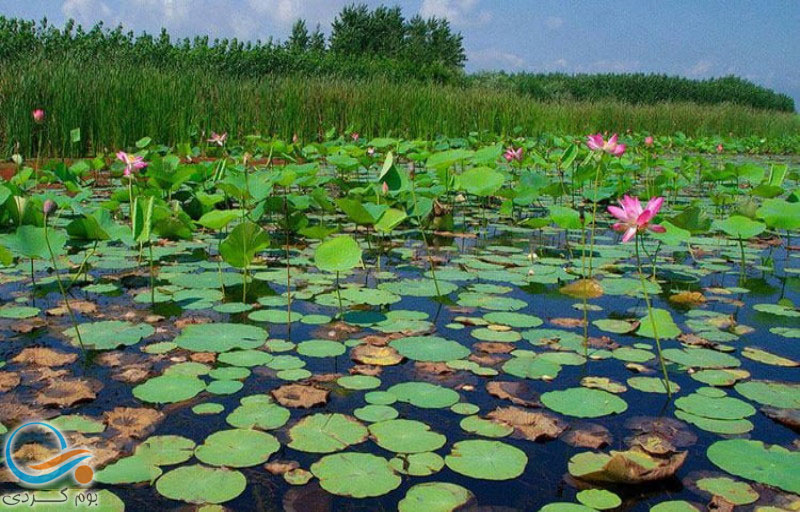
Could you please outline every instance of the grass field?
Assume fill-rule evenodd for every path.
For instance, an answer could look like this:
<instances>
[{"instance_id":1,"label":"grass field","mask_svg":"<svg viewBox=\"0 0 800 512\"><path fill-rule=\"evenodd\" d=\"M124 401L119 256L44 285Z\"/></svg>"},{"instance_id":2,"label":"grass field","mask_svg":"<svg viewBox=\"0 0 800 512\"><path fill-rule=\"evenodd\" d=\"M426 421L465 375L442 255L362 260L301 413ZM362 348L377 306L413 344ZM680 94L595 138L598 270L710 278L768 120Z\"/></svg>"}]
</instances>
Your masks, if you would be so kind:
<instances>
[{"instance_id":1,"label":"grass field","mask_svg":"<svg viewBox=\"0 0 800 512\"><path fill-rule=\"evenodd\" d=\"M227 77L201 71L171 71L106 62L93 65L66 62L49 62L0 70L0 137L3 157L17 152L31 156L37 149L37 127L31 117L31 108L42 107L48 112L44 153L54 156L93 154L103 150L129 146L145 135L166 144L188 140L210 130L227 131L234 135L258 132L311 140L333 126L340 131L352 128L366 136L391 135L413 138L462 135L481 130L502 134L516 129L527 135L546 133L582 134L602 130L671 134L680 131L692 136L733 134L776 138L800 133L800 118L797 114L758 110L728 104L707 106L685 103L634 105L615 102L541 102L513 92L481 87L464 87L417 82L402 84L379 78L356 80L338 78L290 76L253 79ZM82 141L73 144L70 132L80 127Z\"/></svg>"}]
</instances>

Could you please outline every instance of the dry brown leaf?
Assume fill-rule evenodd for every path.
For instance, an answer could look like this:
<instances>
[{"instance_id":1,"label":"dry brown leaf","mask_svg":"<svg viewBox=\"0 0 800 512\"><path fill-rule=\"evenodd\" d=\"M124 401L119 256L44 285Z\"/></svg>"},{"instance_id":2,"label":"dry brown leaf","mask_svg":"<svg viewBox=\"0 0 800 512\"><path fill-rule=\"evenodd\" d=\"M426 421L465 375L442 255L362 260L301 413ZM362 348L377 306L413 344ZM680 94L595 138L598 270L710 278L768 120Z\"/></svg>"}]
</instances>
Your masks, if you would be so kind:
<instances>
[{"instance_id":1,"label":"dry brown leaf","mask_svg":"<svg viewBox=\"0 0 800 512\"><path fill-rule=\"evenodd\" d=\"M276 389L271 391L272 396L282 405L287 407L302 408L309 408L325 404L329 395L329 391L311 385L301 384L285 384Z\"/></svg>"},{"instance_id":2,"label":"dry brown leaf","mask_svg":"<svg viewBox=\"0 0 800 512\"><path fill-rule=\"evenodd\" d=\"M82 300L71 300L69 305L74 313L78 313L88 315L95 313L97 310L97 305L93 302ZM69 310L63 300L57 307L46 310L46 314L50 316L65 316L69 314Z\"/></svg>"},{"instance_id":3,"label":"dry brown leaf","mask_svg":"<svg viewBox=\"0 0 800 512\"><path fill-rule=\"evenodd\" d=\"M565 442L571 446L589 448L596 450L611 444L613 439L609 430L602 425L591 423L583 423L574 425L560 438Z\"/></svg>"},{"instance_id":4,"label":"dry brown leaf","mask_svg":"<svg viewBox=\"0 0 800 512\"><path fill-rule=\"evenodd\" d=\"M562 318L554 318L550 319L551 323L557 326L567 328L571 328L580 327L584 325L583 319L577 318L564 317Z\"/></svg>"},{"instance_id":5,"label":"dry brown leaf","mask_svg":"<svg viewBox=\"0 0 800 512\"><path fill-rule=\"evenodd\" d=\"M499 407L487 414L487 418L507 424L515 428L515 434L525 439L533 441L556 439L567 428L567 424L556 417L548 413L539 411L529 411L518 407L510 406L508 407Z\"/></svg>"},{"instance_id":6,"label":"dry brown leaf","mask_svg":"<svg viewBox=\"0 0 800 512\"><path fill-rule=\"evenodd\" d=\"M54 367L61 366L72 363L77 360L77 354L64 353L45 347L30 347L24 349L11 360L16 363L25 363L39 366Z\"/></svg>"},{"instance_id":7,"label":"dry brown leaf","mask_svg":"<svg viewBox=\"0 0 800 512\"><path fill-rule=\"evenodd\" d=\"M487 392L492 395L498 398L511 401L513 404L529 407L540 407L540 403L538 399L538 394L531 389L526 382L495 381L491 381L486 384Z\"/></svg>"},{"instance_id":8,"label":"dry brown leaf","mask_svg":"<svg viewBox=\"0 0 800 512\"><path fill-rule=\"evenodd\" d=\"M479 342L472 345L476 350L490 354L502 354L511 352L517 348L513 343L491 342Z\"/></svg>"},{"instance_id":9,"label":"dry brown leaf","mask_svg":"<svg viewBox=\"0 0 800 512\"><path fill-rule=\"evenodd\" d=\"M300 464L296 461L287 461L280 460L266 463L264 467L268 472L274 475L281 475L289 471L299 468Z\"/></svg>"},{"instance_id":10,"label":"dry brown leaf","mask_svg":"<svg viewBox=\"0 0 800 512\"><path fill-rule=\"evenodd\" d=\"M68 379L51 381L47 387L46 387L37 394L36 398L39 403L46 406L67 407L79 402L94 400L96 397L96 392L101 387L97 381L91 381L75 378L77 379Z\"/></svg>"},{"instance_id":11,"label":"dry brown leaf","mask_svg":"<svg viewBox=\"0 0 800 512\"><path fill-rule=\"evenodd\" d=\"M373 376L379 376L382 372L382 366L365 365L355 365L350 368L349 371L350 374L355 374Z\"/></svg>"},{"instance_id":12,"label":"dry brown leaf","mask_svg":"<svg viewBox=\"0 0 800 512\"><path fill-rule=\"evenodd\" d=\"M45 327L47 323L44 319L37 317L32 318L24 319L19 321L15 322L11 325L11 329L15 332L25 334L32 332L37 329Z\"/></svg>"},{"instance_id":13,"label":"dry brown leaf","mask_svg":"<svg viewBox=\"0 0 800 512\"><path fill-rule=\"evenodd\" d=\"M783 425L788 427L797 432L800 432L800 409L784 409L767 406L761 408L761 411L769 418Z\"/></svg>"},{"instance_id":14,"label":"dry brown leaf","mask_svg":"<svg viewBox=\"0 0 800 512\"><path fill-rule=\"evenodd\" d=\"M0 371L0 392L6 392L17 387L20 383L20 377L19 373L6 371Z\"/></svg>"},{"instance_id":15,"label":"dry brown leaf","mask_svg":"<svg viewBox=\"0 0 800 512\"><path fill-rule=\"evenodd\" d=\"M206 364L212 364L216 362L216 354L209 352L197 352L192 354L188 357L192 360L190 361Z\"/></svg>"},{"instance_id":16,"label":"dry brown leaf","mask_svg":"<svg viewBox=\"0 0 800 512\"><path fill-rule=\"evenodd\" d=\"M105 422L108 427L122 437L135 438L142 438L147 436L163 418L164 415L160 412L153 409L143 408L116 407L112 411L108 411L104 413Z\"/></svg>"},{"instance_id":17,"label":"dry brown leaf","mask_svg":"<svg viewBox=\"0 0 800 512\"><path fill-rule=\"evenodd\" d=\"M682 291L669 296L669 301L673 303L690 307L701 305L706 302L706 297L702 293L695 291Z\"/></svg>"},{"instance_id":18,"label":"dry brown leaf","mask_svg":"<svg viewBox=\"0 0 800 512\"><path fill-rule=\"evenodd\" d=\"M578 299L592 299L600 297L604 294L604 290L599 282L593 279L580 279L563 286L560 290L561 293L570 297Z\"/></svg>"}]
</instances>

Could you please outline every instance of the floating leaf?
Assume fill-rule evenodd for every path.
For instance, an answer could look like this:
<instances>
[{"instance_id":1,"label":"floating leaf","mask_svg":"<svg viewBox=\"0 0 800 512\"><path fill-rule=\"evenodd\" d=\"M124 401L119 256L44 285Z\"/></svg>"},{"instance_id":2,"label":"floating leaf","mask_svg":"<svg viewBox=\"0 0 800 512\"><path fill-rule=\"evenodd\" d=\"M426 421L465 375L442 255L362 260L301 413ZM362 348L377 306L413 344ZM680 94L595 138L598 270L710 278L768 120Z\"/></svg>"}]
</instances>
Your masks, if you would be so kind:
<instances>
[{"instance_id":1,"label":"floating leaf","mask_svg":"<svg viewBox=\"0 0 800 512\"><path fill-rule=\"evenodd\" d=\"M311 465L311 471L319 480L322 488L333 494L358 498L381 496L397 488L401 483L401 479L393 470L386 459L366 453L358 453L347 452L331 455L327 455Z\"/></svg>"},{"instance_id":2,"label":"floating leaf","mask_svg":"<svg viewBox=\"0 0 800 512\"><path fill-rule=\"evenodd\" d=\"M508 480L518 477L523 473L528 461L527 455L521 450L513 446L498 441L476 440L468 440L455 443L452 447L450 454L445 457L445 464L452 470L460 474L473 478L489 480Z\"/></svg>"}]
</instances>

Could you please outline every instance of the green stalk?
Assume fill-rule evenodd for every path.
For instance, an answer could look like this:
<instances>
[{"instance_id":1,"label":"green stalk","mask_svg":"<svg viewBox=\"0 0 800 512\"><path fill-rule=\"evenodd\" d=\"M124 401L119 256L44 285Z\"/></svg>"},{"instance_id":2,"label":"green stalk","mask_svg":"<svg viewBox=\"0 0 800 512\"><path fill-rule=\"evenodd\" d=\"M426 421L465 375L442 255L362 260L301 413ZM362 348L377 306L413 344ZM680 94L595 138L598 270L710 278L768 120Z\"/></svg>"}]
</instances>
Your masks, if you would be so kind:
<instances>
[{"instance_id":1,"label":"green stalk","mask_svg":"<svg viewBox=\"0 0 800 512\"><path fill-rule=\"evenodd\" d=\"M420 215L418 210L415 192L415 186L413 178L411 184L412 199L414 204L414 209L416 213L420 231L426 251L426 255L428 259L437 296L441 296L440 290L436 276L434 265L430 252L427 239Z\"/></svg>"},{"instance_id":2,"label":"green stalk","mask_svg":"<svg viewBox=\"0 0 800 512\"><path fill-rule=\"evenodd\" d=\"M45 240L55 273L57 283L69 315L72 324L75 330L76 334L82 353L85 353L85 349L80 332L79 327L70 304L66 291L61 280L55 256L49 241L48 231L47 216L45 216L44 229Z\"/></svg>"},{"instance_id":3,"label":"green stalk","mask_svg":"<svg viewBox=\"0 0 800 512\"><path fill-rule=\"evenodd\" d=\"M646 304L657 349L660 366L664 377L664 384L668 397L671 398L672 394L667 369L663 358L660 340L657 330L657 326L654 318L650 299L647 290L644 275L642 271L640 255L639 251L640 235L637 233L635 240L635 251L637 264L637 268L641 284L644 297Z\"/></svg>"},{"instance_id":4,"label":"green stalk","mask_svg":"<svg viewBox=\"0 0 800 512\"><path fill-rule=\"evenodd\" d=\"M339 308L339 315L340 319L343 318L343 309L341 296L340 292L339 273L337 270L336 275L336 288L338 300Z\"/></svg>"}]
</instances>

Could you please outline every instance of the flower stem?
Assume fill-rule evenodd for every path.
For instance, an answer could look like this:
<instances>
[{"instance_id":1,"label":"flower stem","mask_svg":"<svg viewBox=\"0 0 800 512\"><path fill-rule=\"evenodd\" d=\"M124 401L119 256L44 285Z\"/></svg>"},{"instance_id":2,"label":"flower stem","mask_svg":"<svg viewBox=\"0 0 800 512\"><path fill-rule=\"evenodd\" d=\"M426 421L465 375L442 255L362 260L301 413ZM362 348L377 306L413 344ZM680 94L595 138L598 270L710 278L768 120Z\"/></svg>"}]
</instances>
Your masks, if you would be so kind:
<instances>
[{"instance_id":1,"label":"flower stem","mask_svg":"<svg viewBox=\"0 0 800 512\"><path fill-rule=\"evenodd\" d=\"M49 241L47 219L45 215L44 232L45 240L55 273L57 283L71 321L75 330L76 334L82 353L85 353L85 349L80 332L79 327L70 304L66 291L61 280L55 256Z\"/></svg>"},{"instance_id":2,"label":"flower stem","mask_svg":"<svg viewBox=\"0 0 800 512\"><path fill-rule=\"evenodd\" d=\"M663 373L665 389L669 398L671 398L672 394L667 369L662 354L660 339L658 335L656 322L654 317L650 299L647 291L645 278L642 269L639 249L640 235L637 233L635 240L635 252L638 272L647 309L650 320L657 349L660 366Z\"/></svg>"}]
</instances>

